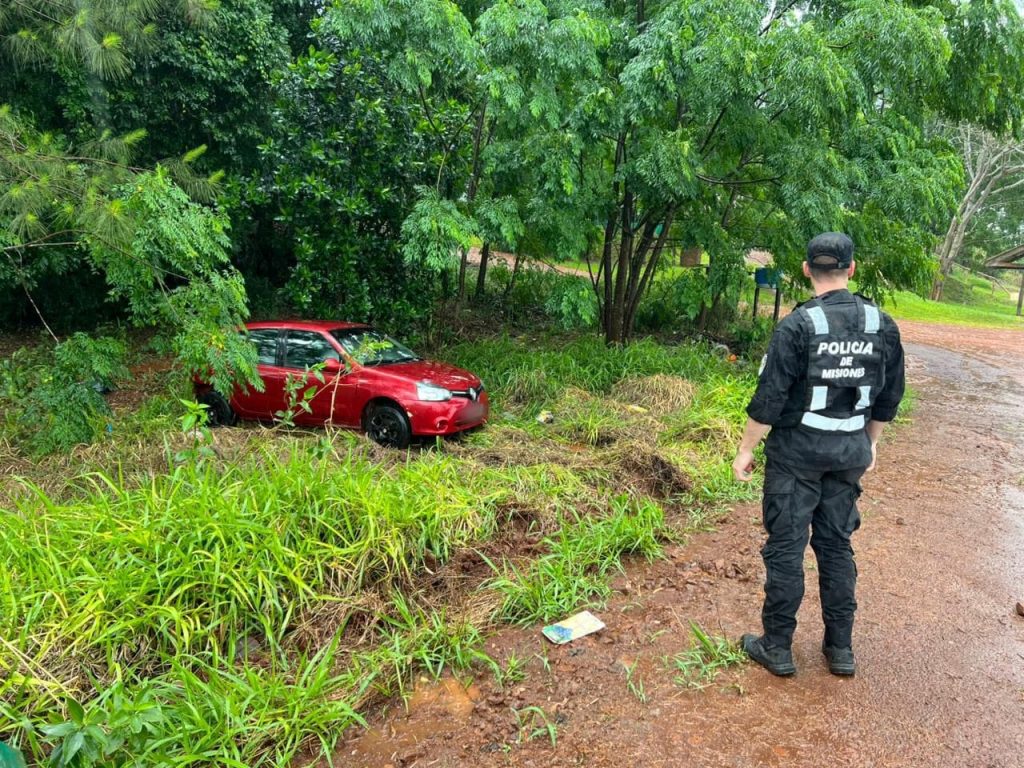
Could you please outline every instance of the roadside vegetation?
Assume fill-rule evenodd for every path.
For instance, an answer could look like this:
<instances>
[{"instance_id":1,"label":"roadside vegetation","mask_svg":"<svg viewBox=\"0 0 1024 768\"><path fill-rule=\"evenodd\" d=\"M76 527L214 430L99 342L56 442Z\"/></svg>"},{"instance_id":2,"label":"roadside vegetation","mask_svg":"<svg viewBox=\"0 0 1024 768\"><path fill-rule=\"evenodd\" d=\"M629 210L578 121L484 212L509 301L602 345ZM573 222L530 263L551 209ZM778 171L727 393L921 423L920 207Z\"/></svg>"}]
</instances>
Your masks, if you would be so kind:
<instances>
[{"instance_id":1,"label":"roadside vegetation","mask_svg":"<svg viewBox=\"0 0 1024 768\"><path fill-rule=\"evenodd\" d=\"M984 278L960 269L955 269L945 280L942 301L934 301L909 292L899 292L884 304L885 308L894 318L975 327L1000 327L1024 329L1024 318L1015 314L1021 275L1019 271L1006 270L996 275L1003 285L995 284Z\"/></svg>"},{"instance_id":2,"label":"roadside vegetation","mask_svg":"<svg viewBox=\"0 0 1024 768\"><path fill-rule=\"evenodd\" d=\"M659 557L663 543L710 524L721 508L754 492L732 482L729 465L771 321L751 315L750 249L767 249L787 275L797 275L807 237L830 228L850 232L859 247L861 288L902 316L1012 325L1004 304L952 270L1019 243L1021 167L987 163L1000 191L979 201L967 179L977 157L953 137L986 135L984 145L1019 154L1024 23L1010 0L962 3L765 3L754 0L684 0L650 4L421 0L386 2L32 0L0 6L0 540L0 739L53 766L280 765L325 754L374 701L404 691L416 672L483 668L510 679L520 670L496 667L483 651L483 635L499 624L541 622L603 600L625 557ZM285 316L364 321L482 376L495 404L489 426L462 438L390 453L351 433L256 427L209 431L189 382L199 374L225 393L237 384L257 385L256 350L237 329L248 319ZM735 650L693 630L708 655L676 661L680 672L730 662ZM520 739L557 738L542 709L517 710ZM594 266L593 279L529 268L535 262ZM963 310L916 299L934 287ZM630 692L643 701L643 682L628 672ZM517 254L489 264L490 251ZM787 282L787 304L802 287Z\"/></svg>"},{"instance_id":3,"label":"roadside vegetation","mask_svg":"<svg viewBox=\"0 0 1024 768\"><path fill-rule=\"evenodd\" d=\"M671 346L645 341L618 350L594 336L538 333L476 340L445 347L444 356L479 371L497 404L492 425L474 435L401 453L386 452L353 433L247 428L183 432L166 396L111 417L112 438L23 468L34 480L5 478L0 544L3 646L0 650L2 733L38 759L55 748L79 753L80 765L158 763L169 760L225 765L283 764L305 749L325 752L372 701L404 690L415 672L491 668L480 639L500 623L548 621L603 600L624 556L658 557L663 543L707 522L721 506L751 491L727 482L729 462L753 379L752 368L696 342ZM552 423L536 420L546 409Z\"/></svg>"}]
</instances>

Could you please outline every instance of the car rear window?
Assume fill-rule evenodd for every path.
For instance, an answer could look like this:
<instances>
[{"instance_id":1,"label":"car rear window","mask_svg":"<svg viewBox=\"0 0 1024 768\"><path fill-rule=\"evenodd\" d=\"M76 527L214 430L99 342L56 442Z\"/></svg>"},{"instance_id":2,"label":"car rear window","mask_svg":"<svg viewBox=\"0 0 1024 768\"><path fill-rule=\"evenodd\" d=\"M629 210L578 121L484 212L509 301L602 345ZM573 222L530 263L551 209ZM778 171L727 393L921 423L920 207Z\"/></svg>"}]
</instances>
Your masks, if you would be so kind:
<instances>
[{"instance_id":1,"label":"car rear window","mask_svg":"<svg viewBox=\"0 0 1024 768\"><path fill-rule=\"evenodd\" d=\"M277 363L277 347L280 330L274 329L250 330L248 335L250 342L254 344L256 348L258 357L258 364L275 366Z\"/></svg>"}]
</instances>

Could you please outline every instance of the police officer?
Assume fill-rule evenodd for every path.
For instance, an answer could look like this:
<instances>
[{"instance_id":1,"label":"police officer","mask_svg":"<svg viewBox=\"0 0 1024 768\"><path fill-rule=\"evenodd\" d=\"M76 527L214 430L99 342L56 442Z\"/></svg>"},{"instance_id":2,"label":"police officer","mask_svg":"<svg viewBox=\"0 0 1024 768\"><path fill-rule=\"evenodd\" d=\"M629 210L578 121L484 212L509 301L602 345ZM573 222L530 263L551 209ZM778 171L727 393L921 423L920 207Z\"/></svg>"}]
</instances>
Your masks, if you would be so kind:
<instances>
[{"instance_id":1,"label":"police officer","mask_svg":"<svg viewBox=\"0 0 1024 768\"><path fill-rule=\"evenodd\" d=\"M762 612L763 635L744 634L741 645L751 658L778 676L796 673L791 648L797 613L804 593L803 560L808 538L817 558L824 633L822 649L833 675L854 675L855 669L852 641L857 571L849 538L861 523L856 505L863 473L874 468L878 441L886 423L893 419L904 391L904 357L898 329L890 317L866 299L847 290L848 281L854 274L853 241L843 233L825 233L810 240L802 272L810 279L816 296L778 323L763 363L756 391L747 409L748 422L732 468L737 481L750 481L755 447L766 434L763 522L769 536L762 552L766 570L765 597Z\"/></svg>"}]
</instances>

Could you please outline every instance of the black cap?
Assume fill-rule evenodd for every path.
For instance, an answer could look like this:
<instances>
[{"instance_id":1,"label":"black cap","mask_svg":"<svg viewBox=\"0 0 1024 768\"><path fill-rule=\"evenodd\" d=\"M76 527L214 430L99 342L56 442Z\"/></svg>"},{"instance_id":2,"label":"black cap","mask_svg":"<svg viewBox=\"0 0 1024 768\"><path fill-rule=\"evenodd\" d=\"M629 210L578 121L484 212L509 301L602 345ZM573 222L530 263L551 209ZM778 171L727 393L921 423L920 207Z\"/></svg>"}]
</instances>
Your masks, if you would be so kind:
<instances>
[{"instance_id":1,"label":"black cap","mask_svg":"<svg viewBox=\"0 0 1024 768\"><path fill-rule=\"evenodd\" d=\"M850 237L842 233L828 232L815 237L808 243L806 261L809 266L818 269L847 269L853 261L854 244Z\"/></svg>"}]
</instances>

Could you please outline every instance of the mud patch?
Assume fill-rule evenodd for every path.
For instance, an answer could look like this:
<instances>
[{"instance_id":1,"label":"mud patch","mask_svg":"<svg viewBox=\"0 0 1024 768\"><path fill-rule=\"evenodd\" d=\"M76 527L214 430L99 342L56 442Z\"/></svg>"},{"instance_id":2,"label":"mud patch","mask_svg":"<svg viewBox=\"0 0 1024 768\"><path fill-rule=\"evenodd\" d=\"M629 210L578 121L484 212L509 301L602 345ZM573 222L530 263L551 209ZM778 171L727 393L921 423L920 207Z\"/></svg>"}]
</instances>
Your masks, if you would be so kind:
<instances>
[{"instance_id":1,"label":"mud patch","mask_svg":"<svg viewBox=\"0 0 1024 768\"><path fill-rule=\"evenodd\" d=\"M647 495L662 499L674 499L692 490L693 484L691 479L679 469L675 463L656 452L636 446L629 446L629 450L622 452L619 457L619 465L622 485L634 488Z\"/></svg>"},{"instance_id":2,"label":"mud patch","mask_svg":"<svg viewBox=\"0 0 1024 768\"><path fill-rule=\"evenodd\" d=\"M346 758L365 764L380 766L409 766L427 755L426 746L431 739L442 738L455 731L468 721L481 697L480 688L474 684L466 686L453 678L443 678L435 683L422 676L408 699L404 716L399 715L376 728L369 729L347 754L340 755L343 765Z\"/></svg>"}]
</instances>

